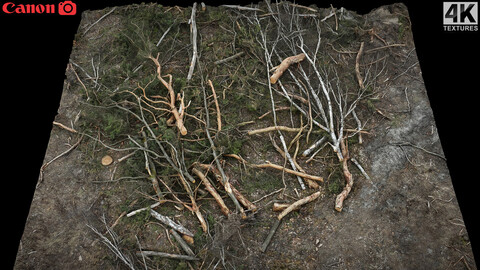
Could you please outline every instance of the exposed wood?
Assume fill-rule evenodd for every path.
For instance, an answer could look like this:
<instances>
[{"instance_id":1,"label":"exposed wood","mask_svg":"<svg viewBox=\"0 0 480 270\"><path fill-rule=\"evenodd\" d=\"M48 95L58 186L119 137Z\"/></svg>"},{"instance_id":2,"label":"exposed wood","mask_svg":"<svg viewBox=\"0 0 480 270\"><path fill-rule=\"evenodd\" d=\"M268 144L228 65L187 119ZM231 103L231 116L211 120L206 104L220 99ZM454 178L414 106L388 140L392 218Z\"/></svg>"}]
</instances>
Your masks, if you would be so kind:
<instances>
[{"instance_id":1,"label":"exposed wood","mask_svg":"<svg viewBox=\"0 0 480 270\"><path fill-rule=\"evenodd\" d=\"M287 215L287 214L303 205L317 199L322 193L322 191L318 191L312 194L293 203L282 211L277 218L280 220Z\"/></svg>"},{"instance_id":2,"label":"exposed wood","mask_svg":"<svg viewBox=\"0 0 480 270\"><path fill-rule=\"evenodd\" d=\"M210 194L212 195L219 206L223 214L228 217L230 213L230 211L221 197L214 188L206 177L202 172L195 168L193 168L192 171L195 174L201 179L202 183Z\"/></svg>"},{"instance_id":3,"label":"exposed wood","mask_svg":"<svg viewBox=\"0 0 480 270\"><path fill-rule=\"evenodd\" d=\"M283 170L288 173L305 178L307 178L313 180L322 182L324 181L323 177L315 176L309 174L296 171L292 170L276 164L269 163L265 163L265 164L252 165L253 167L262 168L271 168L279 170Z\"/></svg>"},{"instance_id":4,"label":"exposed wood","mask_svg":"<svg viewBox=\"0 0 480 270\"><path fill-rule=\"evenodd\" d=\"M157 256L172 259L184 260L191 261L195 261L200 259L197 258L192 256L176 254L167 253L154 251L142 251L140 252L136 252L136 255L139 256Z\"/></svg>"},{"instance_id":5,"label":"exposed wood","mask_svg":"<svg viewBox=\"0 0 480 270\"><path fill-rule=\"evenodd\" d=\"M342 167L343 173L346 183L345 187L344 188L341 193L337 195L335 203L335 209L339 212L341 212L343 208L343 204L345 199L346 199L352 188L353 184L354 183L352 174L349 171L347 162L349 158L348 157L348 150L346 147L344 140L342 140L341 145L342 150L344 158L342 161Z\"/></svg>"},{"instance_id":6,"label":"exposed wood","mask_svg":"<svg viewBox=\"0 0 480 270\"><path fill-rule=\"evenodd\" d=\"M222 128L221 114L217 97L213 84L211 80L208 80L208 82L212 90L213 94L214 102L216 107L217 115L217 130L220 132Z\"/></svg>"},{"instance_id":7,"label":"exposed wood","mask_svg":"<svg viewBox=\"0 0 480 270\"><path fill-rule=\"evenodd\" d=\"M186 135L187 134L187 130L184 125L179 113L175 105L176 98L174 88L173 90L172 83L172 78L171 74L167 75L169 78L169 82L165 81L162 76L161 73L161 68L160 64L158 60L159 55L157 55L157 58L153 58L152 56L148 57L153 61L157 68L157 77L160 81L167 89L169 93L170 97L170 101L169 105L171 112L175 118L176 122L176 125L182 135Z\"/></svg>"},{"instance_id":8,"label":"exposed wood","mask_svg":"<svg viewBox=\"0 0 480 270\"><path fill-rule=\"evenodd\" d=\"M356 57L355 70L358 83L361 89L364 89L365 87L363 83L363 79L360 73L360 58L363 52L364 44L364 42L361 42L359 50Z\"/></svg>"},{"instance_id":9,"label":"exposed wood","mask_svg":"<svg viewBox=\"0 0 480 270\"><path fill-rule=\"evenodd\" d=\"M283 211L284 210L290 206L290 204L282 203L274 203L273 206L272 210L275 212Z\"/></svg>"},{"instance_id":10,"label":"exposed wood","mask_svg":"<svg viewBox=\"0 0 480 270\"><path fill-rule=\"evenodd\" d=\"M151 209L150 208L150 212L152 216L164 224L170 227L183 234L184 234L188 235L192 237L195 235L183 226L175 222L166 216L164 216L155 211Z\"/></svg>"},{"instance_id":11,"label":"exposed wood","mask_svg":"<svg viewBox=\"0 0 480 270\"><path fill-rule=\"evenodd\" d=\"M187 244L184 240L175 230L171 229L168 231L174 236L175 240L179 243L181 247L185 252L186 254L190 256L195 257L195 255L194 253Z\"/></svg>"},{"instance_id":12,"label":"exposed wood","mask_svg":"<svg viewBox=\"0 0 480 270\"><path fill-rule=\"evenodd\" d=\"M256 8L248 7L237 5L222 5L220 6L225 7L235 9L246 11L257 11L264 12L260 9Z\"/></svg>"},{"instance_id":13,"label":"exposed wood","mask_svg":"<svg viewBox=\"0 0 480 270\"><path fill-rule=\"evenodd\" d=\"M197 30L195 18L196 16L196 10L197 4L196 2L193 4L191 16L189 23L191 26L190 31L191 29L191 34L192 48L193 52L189 70L187 77L187 81L191 80L196 63L197 57L198 57L197 46Z\"/></svg>"},{"instance_id":14,"label":"exposed wood","mask_svg":"<svg viewBox=\"0 0 480 270\"><path fill-rule=\"evenodd\" d=\"M274 73L270 78L270 83L275 84L282 75L288 68L291 64L298 63L304 60L306 54L302 53L297 55L288 57L284 59L281 63L276 69Z\"/></svg>"},{"instance_id":15,"label":"exposed wood","mask_svg":"<svg viewBox=\"0 0 480 270\"><path fill-rule=\"evenodd\" d=\"M268 127L254 130L248 132L248 135L253 135L261 133L269 132L277 130L289 132L298 132L303 129L299 128L292 128L285 126L270 126L272 127Z\"/></svg>"},{"instance_id":16,"label":"exposed wood","mask_svg":"<svg viewBox=\"0 0 480 270\"><path fill-rule=\"evenodd\" d=\"M233 186L234 185L229 184L229 187L234 196L236 197L238 201L250 211L254 212L257 211L257 206L256 206L251 202ZM224 185L222 181L221 180L221 175L218 169L215 167L211 165L205 164L197 164L198 167L207 171L211 171L215 176L218 182Z\"/></svg>"},{"instance_id":17,"label":"exposed wood","mask_svg":"<svg viewBox=\"0 0 480 270\"><path fill-rule=\"evenodd\" d=\"M70 128L66 126L61 123L54 121L53 120L53 124L68 131L73 133L77 133L77 131L75 129L71 128Z\"/></svg>"},{"instance_id":18,"label":"exposed wood","mask_svg":"<svg viewBox=\"0 0 480 270\"><path fill-rule=\"evenodd\" d=\"M59 158L68 154L69 153L79 145L83 138L83 133L82 135L78 141L68 149L44 164L42 166L40 169L40 174L37 185L36 184L37 189L38 187L43 180L45 170L48 166Z\"/></svg>"}]
</instances>

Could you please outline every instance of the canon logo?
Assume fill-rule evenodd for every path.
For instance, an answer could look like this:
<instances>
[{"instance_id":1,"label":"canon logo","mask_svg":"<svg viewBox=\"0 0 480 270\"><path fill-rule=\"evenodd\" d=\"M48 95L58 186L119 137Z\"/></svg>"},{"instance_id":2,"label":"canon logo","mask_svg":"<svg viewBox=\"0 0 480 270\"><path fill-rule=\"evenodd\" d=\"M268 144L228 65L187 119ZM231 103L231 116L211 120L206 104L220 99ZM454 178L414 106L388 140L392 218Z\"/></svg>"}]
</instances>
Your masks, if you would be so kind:
<instances>
[{"instance_id":1,"label":"canon logo","mask_svg":"<svg viewBox=\"0 0 480 270\"><path fill-rule=\"evenodd\" d=\"M12 2L7 2L2 5L2 11L7 14L53 14L58 12L59 15L76 15L76 4L71 1L65 1L58 3L58 10L56 10L56 5L52 4L16 4Z\"/></svg>"}]
</instances>

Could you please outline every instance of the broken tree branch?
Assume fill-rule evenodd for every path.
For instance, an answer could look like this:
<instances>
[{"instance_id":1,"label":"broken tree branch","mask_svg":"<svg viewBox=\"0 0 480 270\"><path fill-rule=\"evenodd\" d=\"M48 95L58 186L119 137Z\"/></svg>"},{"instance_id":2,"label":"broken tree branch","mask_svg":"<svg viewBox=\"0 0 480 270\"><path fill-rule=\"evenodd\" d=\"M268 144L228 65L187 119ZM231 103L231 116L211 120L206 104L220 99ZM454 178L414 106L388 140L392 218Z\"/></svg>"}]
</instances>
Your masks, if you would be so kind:
<instances>
[{"instance_id":1,"label":"broken tree branch","mask_svg":"<svg viewBox=\"0 0 480 270\"><path fill-rule=\"evenodd\" d=\"M217 65L222 64L226 62L230 61L243 55L244 53L243 51L228 57L221 60L215 61L214 64Z\"/></svg>"},{"instance_id":2,"label":"broken tree branch","mask_svg":"<svg viewBox=\"0 0 480 270\"><path fill-rule=\"evenodd\" d=\"M162 77L161 72L161 68L160 64L158 60L159 55L157 55L157 58L153 58L152 56L148 57L153 61L157 68L157 77L161 82L167 89L169 92L170 98L170 102L169 104L171 112L175 118L176 122L176 125L182 135L186 135L187 134L187 130L183 124L183 121L176 107L175 106L175 101L176 99L175 92L172 86L172 77L169 73L169 82L166 82Z\"/></svg>"},{"instance_id":3,"label":"broken tree branch","mask_svg":"<svg viewBox=\"0 0 480 270\"><path fill-rule=\"evenodd\" d=\"M361 89L364 89L365 87L363 83L363 79L360 73L360 59L362 52L363 54L364 42L361 42L359 50L356 57L355 70L358 83Z\"/></svg>"},{"instance_id":4,"label":"broken tree branch","mask_svg":"<svg viewBox=\"0 0 480 270\"><path fill-rule=\"evenodd\" d=\"M346 198L350 192L354 183L352 174L349 171L347 162L349 158L348 156L349 156L347 148L346 148L344 140L342 140L341 143L341 147L343 154L344 158L342 161L342 167L343 173L346 183L345 187L341 193L337 195L335 205L335 209L339 212L341 212L343 208L343 203Z\"/></svg>"},{"instance_id":5,"label":"broken tree branch","mask_svg":"<svg viewBox=\"0 0 480 270\"><path fill-rule=\"evenodd\" d=\"M192 233L187 229L183 226L175 222L166 216L164 216L155 211L151 209L150 208L150 212L152 216L164 224L171 227L172 228L181 233L192 237L195 235Z\"/></svg>"},{"instance_id":6,"label":"broken tree branch","mask_svg":"<svg viewBox=\"0 0 480 270\"><path fill-rule=\"evenodd\" d=\"M192 251L188 245L184 240L175 230L171 229L168 231L174 236L175 240L179 243L182 248L186 253L186 254L190 256L195 257L195 255L193 251Z\"/></svg>"},{"instance_id":7,"label":"broken tree branch","mask_svg":"<svg viewBox=\"0 0 480 270\"><path fill-rule=\"evenodd\" d=\"M312 194L293 203L281 212L277 218L280 220L284 217L289 213L303 205L317 199L322 193L321 191L318 191Z\"/></svg>"},{"instance_id":8,"label":"broken tree branch","mask_svg":"<svg viewBox=\"0 0 480 270\"><path fill-rule=\"evenodd\" d=\"M193 53L189 70L187 77L187 81L191 80L196 63L197 55L197 30L195 18L196 14L196 8L197 4L196 1L193 5L192 9L191 18L190 17L189 23L191 26L190 31L191 29L191 37Z\"/></svg>"},{"instance_id":9,"label":"broken tree branch","mask_svg":"<svg viewBox=\"0 0 480 270\"><path fill-rule=\"evenodd\" d=\"M222 127L221 116L219 105L217 98L217 97L213 84L211 80L208 80L208 82L212 90L217 113L217 129L220 133Z\"/></svg>"},{"instance_id":10,"label":"broken tree branch","mask_svg":"<svg viewBox=\"0 0 480 270\"><path fill-rule=\"evenodd\" d=\"M323 182L324 180L322 177L316 176L311 175L297 171L292 170L279 165L270 163L268 163L264 164L252 165L253 167L260 168L274 168L272 169L282 170L286 172L294 175L313 180Z\"/></svg>"},{"instance_id":11,"label":"broken tree branch","mask_svg":"<svg viewBox=\"0 0 480 270\"><path fill-rule=\"evenodd\" d=\"M234 186L230 184L229 187L234 195L240 203L244 206L250 211L255 212L257 209L257 207L239 192ZM195 165L202 169L207 171L211 171L215 176L218 182L222 184L223 185L221 173L219 171L215 166L207 164L197 164Z\"/></svg>"},{"instance_id":12,"label":"broken tree branch","mask_svg":"<svg viewBox=\"0 0 480 270\"><path fill-rule=\"evenodd\" d=\"M297 55L288 57L284 59L281 63L276 69L274 73L270 78L270 83L275 84L282 75L288 68L291 64L298 63L304 60L306 54L302 53Z\"/></svg>"},{"instance_id":13,"label":"broken tree branch","mask_svg":"<svg viewBox=\"0 0 480 270\"><path fill-rule=\"evenodd\" d=\"M228 217L230 213L230 211L221 197L214 188L206 177L202 172L195 168L194 167L191 171L199 177L209 193L212 195L219 206L223 214Z\"/></svg>"},{"instance_id":14,"label":"broken tree branch","mask_svg":"<svg viewBox=\"0 0 480 270\"><path fill-rule=\"evenodd\" d=\"M191 261L200 260L197 258L192 256L176 254L167 253L154 251L143 251L135 253L138 256L157 256L172 259L184 260Z\"/></svg>"},{"instance_id":15,"label":"broken tree branch","mask_svg":"<svg viewBox=\"0 0 480 270\"><path fill-rule=\"evenodd\" d=\"M298 132L302 130L302 128L292 128L285 126L272 126L270 127L262 128L260 129L252 130L248 132L248 135L253 135L261 133L269 132L277 130L278 131L294 132Z\"/></svg>"}]
</instances>

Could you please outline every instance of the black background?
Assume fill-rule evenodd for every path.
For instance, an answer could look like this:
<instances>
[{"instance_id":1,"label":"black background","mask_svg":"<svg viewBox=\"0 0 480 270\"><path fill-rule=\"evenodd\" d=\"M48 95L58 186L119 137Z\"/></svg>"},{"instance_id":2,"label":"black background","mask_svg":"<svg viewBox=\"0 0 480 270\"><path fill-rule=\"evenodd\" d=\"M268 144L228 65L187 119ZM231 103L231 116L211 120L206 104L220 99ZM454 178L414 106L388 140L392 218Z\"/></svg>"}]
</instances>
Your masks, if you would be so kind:
<instances>
[{"instance_id":1,"label":"black background","mask_svg":"<svg viewBox=\"0 0 480 270\"><path fill-rule=\"evenodd\" d=\"M57 14L5 14L0 11L0 48L2 69L0 70L1 130L2 140L0 144L1 168L0 186L2 203L0 210L2 228L0 236L8 236L1 243L2 256L8 257L0 262L8 269L13 267L18 246L23 230L48 142L53 120L59 105L67 65L74 37L80 22L81 11L142 2L138 1L77 1L77 14L73 16L61 16ZM444 32L442 23L443 1L402 1L408 7L419 61L450 172L475 255L478 263L480 223L476 217L480 205L479 174L480 160L477 156L480 142L479 116L480 101L477 97L480 73L478 58L479 52L478 32ZM364 14L382 5L394 3L398 1L319 1L296 1L300 4L306 5L313 3L320 7L329 7L331 2L335 7L343 7ZM231 4L248 4L255 1L203 1L208 5ZM192 1L159 1L163 5L190 6ZM40 1L8 0L16 3L32 4ZM59 0L41 1L42 4L58 4ZM0 1L1 5L9 1Z\"/></svg>"}]
</instances>

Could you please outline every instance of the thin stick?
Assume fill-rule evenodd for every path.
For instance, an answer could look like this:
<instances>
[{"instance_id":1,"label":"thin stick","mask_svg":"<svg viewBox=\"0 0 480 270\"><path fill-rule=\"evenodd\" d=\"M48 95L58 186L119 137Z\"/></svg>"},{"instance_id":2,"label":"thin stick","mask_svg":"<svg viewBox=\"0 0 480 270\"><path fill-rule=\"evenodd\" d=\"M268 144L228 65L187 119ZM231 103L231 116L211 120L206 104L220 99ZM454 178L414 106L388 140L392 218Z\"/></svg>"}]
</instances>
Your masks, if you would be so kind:
<instances>
[{"instance_id":1,"label":"thin stick","mask_svg":"<svg viewBox=\"0 0 480 270\"><path fill-rule=\"evenodd\" d=\"M149 210L158 206L162 203L158 202L156 203L155 203L147 207L141 208L131 212L127 214L127 217L130 217L143 211L148 210Z\"/></svg>"},{"instance_id":2,"label":"thin stick","mask_svg":"<svg viewBox=\"0 0 480 270\"><path fill-rule=\"evenodd\" d=\"M222 5L220 6L230 8L246 11L257 11L264 12L261 9L248 7L237 5Z\"/></svg>"},{"instance_id":3,"label":"thin stick","mask_svg":"<svg viewBox=\"0 0 480 270\"><path fill-rule=\"evenodd\" d=\"M221 119L221 115L219 105L217 98L217 97L213 84L211 80L208 80L208 82L212 90L217 113L217 129L220 133L222 125Z\"/></svg>"},{"instance_id":4,"label":"thin stick","mask_svg":"<svg viewBox=\"0 0 480 270\"><path fill-rule=\"evenodd\" d=\"M79 145L83 138L83 133L82 135L78 141L68 149L44 164L40 169L40 174L38 182L36 187L38 187L41 182L43 181L44 171L46 168L47 167L56 160L61 157L68 154L69 153Z\"/></svg>"},{"instance_id":5,"label":"thin stick","mask_svg":"<svg viewBox=\"0 0 480 270\"><path fill-rule=\"evenodd\" d=\"M68 131L73 133L77 133L77 131L75 129L71 128L70 128L66 126L61 123L54 121L53 120L53 124L62 128Z\"/></svg>"},{"instance_id":6,"label":"thin stick","mask_svg":"<svg viewBox=\"0 0 480 270\"><path fill-rule=\"evenodd\" d=\"M284 171L291 174L302 177L302 178L306 178L317 181L323 182L324 180L322 177L310 175L309 174L296 171L289 169L279 165L270 163L268 163L264 164L252 165L253 167L260 168L271 168Z\"/></svg>"},{"instance_id":7,"label":"thin stick","mask_svg":"<svg viewBox=\"0 0 480 270\"><path fill-rule=\"evenodd\" d=\"M172 259L184 260L191 261L199 260L198 258L186 255L176 254L167 253L154 251L143 251L135 253L138 256L157 256Z\"/></svg>"},{"instance_id":8,"label":"thin stick","mask_svg":"<svg viewBox=\"0 0 480 270\"><path fill-rule=\"evenodd\" d=\"M356 57L355 70L358 83L361 89L364 89L365 87L363 83L363 79L360 73L360 63L359 63L362 52L363 54L364 42L361 42L359 51L358 52Z\"/></svg>"},{"instance_id":9,"label":"thin stick","mask_svg":"<svg viewBox=\"0 0 480 270\"><path fill-rule=\"evenodd\" d=\"M193 4L191 17L189 21L191 25L191 35L193 51L192 59L187 77L187 81L191 80L195 66L197 57L197 29L195 20L196 8L197 4L196 2Z\"/></svg>"},{"instance_id":10,"label":"thin stick","mask_svg":"<svg viewBox=\"0 0 480 270\"><path fill-rule=\"evenodd\" d=\"M281 220L277 219L274 224L270 230L270 231L267 237L263 243L261 247L261 251L264 252L265 252L273 237L273 236L277 230L281 222Z\"/></svg>"},{"instance_id":11,"label":"thin stick","mask_svg":"<svg viewBox=\"0 0 480 270\"><path fill-rule=\"evenodd\" d=\"M352 157L350 160L354 163L364 176L367 180L368 180L373 184L372 180L371 179L364 169L363 168L356 159Z\"/></svg>"},{"instance_id":12,"label":"thin stick","mask_svg":"<svg viewBox=\"0 0 480 270\"><path fill-rule=\"evenodd\" d=\"M347 163L348 157L348 151L345 145L344 140L341 141L341 146L344 158L342 161L343 174L346 182L346 184L343 190L340 194L337 195L335 205L335 209L339 212L341 212L343 208L343 203L346 198L350 192L354 183L352 174L349 171Z\"/></svg>"},{"instance_id":13,"label":"thin stick","mask_svg":"<svg viewBox=\"0 0 480 270\"><path fill-rule=\"evenodd\" d=\"M303 205L312 201L318 198L322 193L321 191L318 191L312 194L293 203L280 213L278 217L277 216L278 220L280 220L287 215L287 214Z\"/></svg>"},{"instance_id":14,"label":"thin stick","mask_svg":"<svg viewBox=\"0 0 480 270\"><path fill-rule=\"evenodd\" d=\"M182 248L186 253L186 254L190 256L195 257L195 255L194 253L187 244L184 240L175 230L171 229L168 231L174 236L175 240L179 243Z\"/></svg>"},{"instance_id":15,"label":"thin stick","mask_svg":"<svg viewBox=\"0 0 480 270\"><path fill-rule=\"evenodd\" d=\"M325 136L319 140L317 141L313 144L307 149L302 153L302 156L306 157L307 156L314 150L326 141L327 137Z\"/></svg>"},{"instance_id":16,"label":"thin stick","mask_svg":"<svg viewBox=\"0 0 480 270\"><path fill-rule=\"evenodd\" d=\"M240 52L229 57L225 58L221 60L215 61L214 64L217 65L222 64L226 62L230 61L243 55L244 54L243 50L242 52Z\"/></svg>"}]
</instances>

